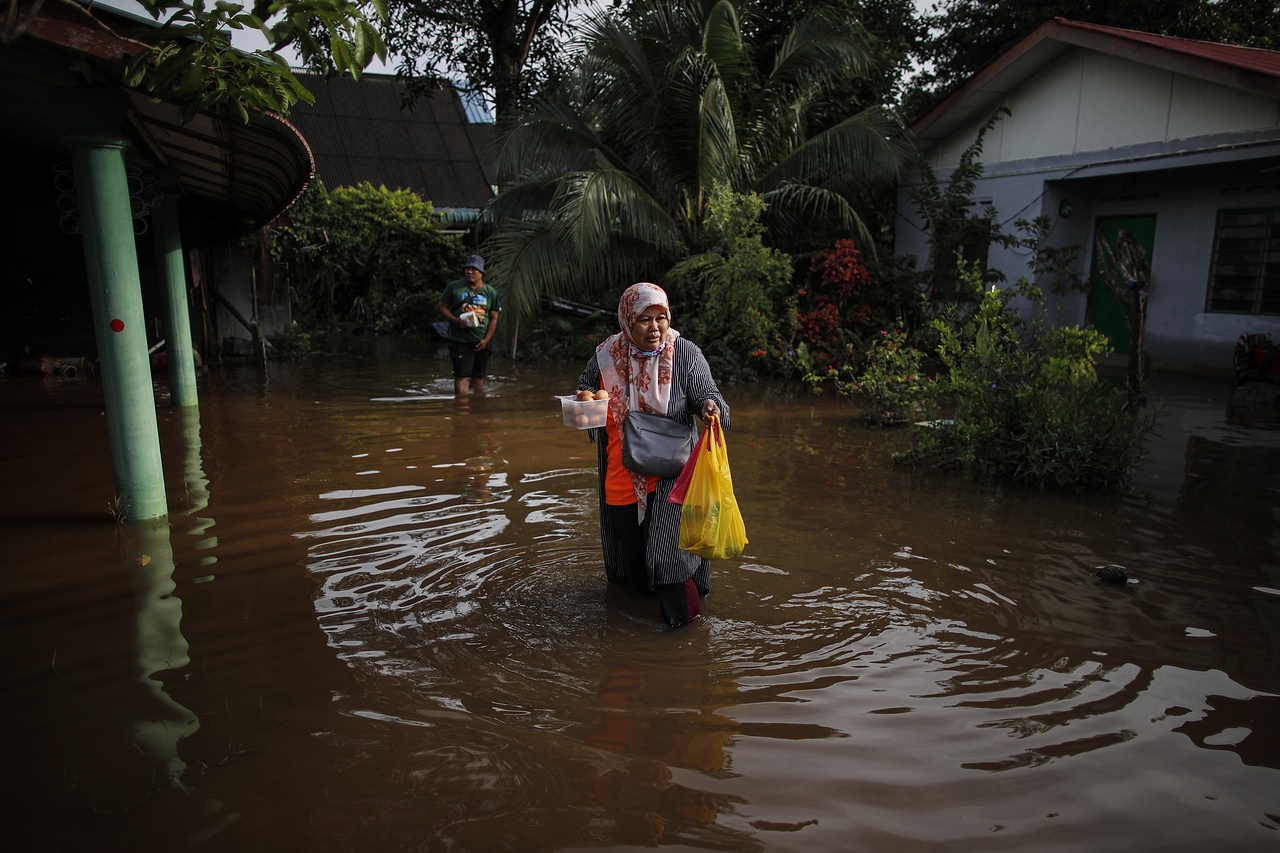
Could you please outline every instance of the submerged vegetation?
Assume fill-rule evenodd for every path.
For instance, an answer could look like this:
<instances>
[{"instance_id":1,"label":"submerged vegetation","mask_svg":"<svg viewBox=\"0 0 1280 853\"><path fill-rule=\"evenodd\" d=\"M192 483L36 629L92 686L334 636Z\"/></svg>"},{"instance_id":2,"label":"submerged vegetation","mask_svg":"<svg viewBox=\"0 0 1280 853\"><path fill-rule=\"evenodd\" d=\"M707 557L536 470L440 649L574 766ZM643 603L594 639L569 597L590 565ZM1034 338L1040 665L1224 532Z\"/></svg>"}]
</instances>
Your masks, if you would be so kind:
<instances>
[{"instance_id":1,"label":"submerged vegetation","mask_svg":"<svg viewBox=\"0 0 1280 853\"><path fill-rule=\"evenodd\" d=\"M901 462L929 462L980 476L1042 487L1066 489L1110 489L1122 486L1142 457L1144 439L1154 426L1155 412L1132 407L1124 385L1105 381L1096 374L1096 359L1110 348L1104 335L1092 329L1024 324L1007 306L1014 296L1037 299L1040 292L1025 281L1007 290L984 290L974 275L967 281L979 295L972 311L933 320L940 368L932 388L923 389L920 401L950 400L950 418L930 418L917 426L915 446L897 457Z\"/></svg>"}]
</instances>

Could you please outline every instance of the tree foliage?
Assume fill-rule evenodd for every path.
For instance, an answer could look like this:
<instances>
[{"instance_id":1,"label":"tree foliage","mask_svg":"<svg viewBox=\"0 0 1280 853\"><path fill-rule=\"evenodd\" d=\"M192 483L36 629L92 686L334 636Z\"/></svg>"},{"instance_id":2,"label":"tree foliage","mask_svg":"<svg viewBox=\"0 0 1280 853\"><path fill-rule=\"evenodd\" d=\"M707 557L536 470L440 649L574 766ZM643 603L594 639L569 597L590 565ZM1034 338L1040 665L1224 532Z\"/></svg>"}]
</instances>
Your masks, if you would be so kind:
<instances>
[{"instance_id":1,"label":"tree foliage","mask_svg":"<svg viewBox=\"0 0 1280 853\"><path fill-rule=\"evenodd\" d=\"M743 0L744 33L754 46L758 62L769 62L777 54L788 31L801 19L815 15L855 23L864 33L872 60L866 71L834 90L829 118L837 120L867 107L894 104L899 100L904 79L926 35L924 23L917 14L913 0Z\"/></svg>"},{"instance_id":2,"label":"tree foliage","mask_svg":"<svg viewBox=\"0 0 1280 853\"><path fill-rule=\"evenodd\" d=\"M761 221L769 246L789 253L830 245L837 238L867 233L859 201L894 179L909 150L898 125L886 111L873 107L815 132L810 113L836 82L869 70L871 59L857 29L826 18L805 17L792 28L765 76L757 72L733 1L691 0L633 7L627 20L598 14L584 25L584 48L573 82L523 116L504 138L498 164L504 189L485 212L488 222L499 230L485 246L508 289L508 307L531 314L545 293L592 299L637 280L666 280L680 261L707 253L719 237L708 225L712 188L721 183L736 193L757 193L765 206ZM667 282L681 296L681 280Z\"/></svg>"},{"instance_id":3,"label":"tree foliage","mask_svg":"<svg viewBox=\"0 0 1280 853\"><path fill-rule=\"evenodd\" d=\"M435 304L443 284L460 269L466 251L457 237L442 233L431 205L409 190L390 190L367 183L330 190L316 180L289 210L289 223L271 233L270 254L285 275L296 317L307 326L322 327L334 323L373 325L388 331L424 326L435 320Z\"/></svg>"},{"instance_id":4,"label":"tree foliage","mask_svg":"<svg viewBox=\"0 0 1280 853\"><path fill-rule=\"evenodd\" d=\"M390 0L391 25L387 35L392 54L401 58L400 74L410 85L410 95L419 96L432 91L442 82L465 80L473 92L482 92L492 98L499 121L510 118L537 91L559 76L565 61L565 44L572 38L572 11L589 0Z\"/></svg>"},{"instance_id":5,"label":"tree foliage","mask_svg":"<svg viewBox=\"0 0 1280 853\"><path fill-rule=\"evenodd\" d=\"M284 114L299 100L310 103L314 98L295 77L281 51L291 49L313 70L347 72L356 77L376 58L386 59L386 47L374 21L386 20L385 0L256 0L251 8L226 0L138 0L152 17L163 22L161 28L141 31L138 38L147 46L127 60L124 76L127 85L144 88L158 100L171 100L181 104L180 119L185 123L202 111L226 107L246 123L252 111L272 110ZM245 51L232 48L232 32L254 29L265 38L268 48Z\"/></svg>"},{"instance_id":6,"label":"tree foliage","mask_svg":"<svg viewBox=\"0 0 1280 853\"><path fill-rule=\"evenodd\" d=\"M925 21L934 35L925 42L919 58L928 71L921 76L910 102L918 108L926 105L965 80L997 55L1044 22L1056 17L1171 36L1274 49L1280 48L1280 5L1273 0L1165 0L1156 3L1145 0L939 0Z\"/></svg>"},{"instance_id":7,"label":"tree foliage","mask_svg":"<svg viewBox=\"0 0 1280 853\"><path fill-rule=\"evenodd\" d=\"M809 108L807 119L813 133L832 126L868 108L898 107L915 57L927 32L912 0L742 0L743 30L759 74L766 76L790 29L803 18L815 16L838 21L860 33L871 61L859 72L835 83ZM871 259L891 251L895 202L893 189L887 186L884 192L858 201L870 233L877 237L877 245L868 247Z\"/></svg>"},{"instance_id":8,"label":"tree foliage","mask_svg":"<svg viewBox=\"0 0 1280 853\"><path fill-rule=\"evenodd\" d=\"M1004 237L995 226L995 212L992 208L977 209L973 196L977 179L984 173L981 158L986 135L1009 111L1001 107L979 131L975 139L961 154L957 164L944 183L939 181L933 169L922 159L918 164L922 184L908 194L916 206L929 240L929 254L922 274L924 294L930 298L955 299L965 296L959 284L964 267L985 259L988 246ZM985 268L980 274L987 276Z\"/></svg>"},{"instance_id":9,"label":"tree foliage","mask_svg":"<svg viewBox=\"0 0 1280 853\"><path fill-rule=\"evenodd\" d=\"M707 214L708 250L679 264L667 278L683 282L683 305L691 310L680 318L680 328L699 343L718 376L727 381L752 377L766 366L751 358L751 353L762 351L779 335L781 322L776 306L781 305L792 278L792 264L788 256L764 244L761 220L766 205L758 194L735 192L722 182L711 187Z\"/></svg>"}]
</instances>

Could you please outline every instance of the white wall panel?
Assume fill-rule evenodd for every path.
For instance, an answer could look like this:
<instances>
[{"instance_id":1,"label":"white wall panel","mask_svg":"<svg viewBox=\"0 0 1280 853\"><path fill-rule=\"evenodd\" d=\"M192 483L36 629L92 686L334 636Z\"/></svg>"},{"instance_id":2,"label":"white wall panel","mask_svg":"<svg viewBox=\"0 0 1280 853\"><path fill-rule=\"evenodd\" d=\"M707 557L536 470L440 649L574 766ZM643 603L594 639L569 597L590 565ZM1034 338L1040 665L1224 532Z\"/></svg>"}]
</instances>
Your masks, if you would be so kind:
<instances>
[{"instance_id":1,"label":"white wall panel","mask_svg":"<svg viewBox=\"0 0 1280 853\"><path fill-rule=\"evenodd\" d=\"M1162 141L1166 138L1173 73L1126 60L1090 52L1085 55L1076 151L1098 151L1141 143Z\"/></svg>"},{"instance_id":2,"label":"white wall panel","mask_svg":"<svg viewBox=\"0 0 1280 853\"><path fill-rule=\"evenodd\" d=\"M1002 146L985 162L1005 162L1073 153L1076 141L1079 116L1082 69L1082 53L1076 52L1037 75L1011 94L1007 102L1011 112L1003 121Z\"/></svg>"},{"instance_id":3,"label":"white wall panel","mask_svg":"<svg viewBox=\"0 0 1280 853\"><path fill-rule=\"evenodd\" d=\"M1183 139L1202 135L1276 127L1280 120L1280 103L1275 99L1184 76L1178 75L1174 80L1168 139Z\"/></svg>"},{"instance_id":4,"label":"white wall panel","mask_svg":"<svg viewBox=\"0 0 1280 853\"><path fill-rule=\"evenodd\" d=\"M959 162L960 156L976 139L981 128L989 120L989 116L984 116L982 120L974 123L964 129L964 131L953 135L943 144L937 147L937 158L934 163L935 171L954 168ZM1003 125L1009 120L1006 118L996 124L984 139L984 150L979 162L985 163L998 162L992 159L992 152L1000 150L1001 144L1000 138L1004 131Z\"/></svg>"}]
</instances>

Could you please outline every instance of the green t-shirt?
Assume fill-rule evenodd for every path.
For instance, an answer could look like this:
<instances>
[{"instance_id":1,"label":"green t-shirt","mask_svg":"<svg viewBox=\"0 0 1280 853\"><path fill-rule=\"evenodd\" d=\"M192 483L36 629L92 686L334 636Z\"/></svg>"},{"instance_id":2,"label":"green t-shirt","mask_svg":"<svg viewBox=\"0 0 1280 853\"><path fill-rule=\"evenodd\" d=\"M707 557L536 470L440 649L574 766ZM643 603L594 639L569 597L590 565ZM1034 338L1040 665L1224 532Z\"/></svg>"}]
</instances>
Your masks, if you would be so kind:
<instances>
[{"instance_id":1,"label":"green t-shirt","mask_svg":"<svg viewBox=\"0 0 1280 853\"><path fill-rule=\"evenodd\" d=\"M483 284L473 290L465 279L459 279L448 283L441 296L441 300L455 316L462 317L464 312L471 311L477 315L479 322L475 327L458 328L450 324L446 332L446 339L463 343L476 343L482 340L487 330L491 315L501 310L498 291L494 286Z\"/></svg>"}]
</instances>

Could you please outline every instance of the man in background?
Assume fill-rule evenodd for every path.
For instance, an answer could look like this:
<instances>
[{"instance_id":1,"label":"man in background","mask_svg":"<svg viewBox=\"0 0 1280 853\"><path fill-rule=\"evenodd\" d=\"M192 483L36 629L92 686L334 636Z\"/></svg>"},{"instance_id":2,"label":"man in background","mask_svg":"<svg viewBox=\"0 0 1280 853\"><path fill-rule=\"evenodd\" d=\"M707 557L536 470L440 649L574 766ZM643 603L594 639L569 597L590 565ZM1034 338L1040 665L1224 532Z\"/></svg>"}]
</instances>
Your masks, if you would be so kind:
<instances>
[{"instance_id":1,"label":"man in background","mask_svg":"<svg viewBox=\"0 0 1280 853\"><path fill-rule=\"evenodd\" d=\"M437 307L447 323L446 337L453 368L455 395L461 396L484 391L488 363L491 352L490 345L497 328L500 309L498 290L484 282L484 261L481 256L471 255L464 263L463 278L451 282L445 287Z\"/></svg>"}]
</instances>

